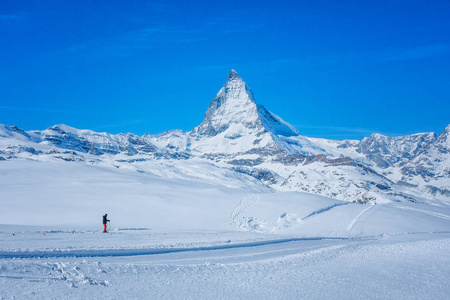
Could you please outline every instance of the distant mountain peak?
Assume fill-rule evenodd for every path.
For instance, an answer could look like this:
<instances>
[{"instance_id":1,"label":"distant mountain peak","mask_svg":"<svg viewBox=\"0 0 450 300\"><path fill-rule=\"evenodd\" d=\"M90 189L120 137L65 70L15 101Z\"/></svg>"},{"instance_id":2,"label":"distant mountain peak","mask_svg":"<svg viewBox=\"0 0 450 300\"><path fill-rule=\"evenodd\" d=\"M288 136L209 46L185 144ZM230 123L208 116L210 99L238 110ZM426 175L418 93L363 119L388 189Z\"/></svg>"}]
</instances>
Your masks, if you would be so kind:
<instances>
[{"instance_id":1,"label":"distant mountain peak","mask_svg":"<svg viewBox=\"0 0 450 300\"><path fill-rule=\"evenodd\" d=\"M438 137L437 143L441 152L445 152L449 153L450 151L450 125L448 125L442 132Z\"/></svg>"},{"instance_id":2,"label":"distant mountain peak","mask_svg":"<svg viewBox=\"0 0 450 300\"><path fill-rule=\"evenodd\" d=\"M233 69L232 68L228 75L228 81L234 80L241 79L238 73Z\"/></svg>"},{"instance_id":3,"label":"distant mountain peak","mask_svg":"<svg viewBox=\"0 0 450 300\"><path fill-rule=\"evenodd\" d=\"M208 136L215 136L227 131L227 135L240 136L246 132L255 134L263 132L269 132L276 135L291 136L299 134L293 127L279 117L268 111L261 105L256 105L253 93L247 85L233 68L228 75L228 80L215 97L210 103L202 123L193 130L193 133ZM230 132L230 130L235 131L237 132Z\"/></svg>"}]
</instances>

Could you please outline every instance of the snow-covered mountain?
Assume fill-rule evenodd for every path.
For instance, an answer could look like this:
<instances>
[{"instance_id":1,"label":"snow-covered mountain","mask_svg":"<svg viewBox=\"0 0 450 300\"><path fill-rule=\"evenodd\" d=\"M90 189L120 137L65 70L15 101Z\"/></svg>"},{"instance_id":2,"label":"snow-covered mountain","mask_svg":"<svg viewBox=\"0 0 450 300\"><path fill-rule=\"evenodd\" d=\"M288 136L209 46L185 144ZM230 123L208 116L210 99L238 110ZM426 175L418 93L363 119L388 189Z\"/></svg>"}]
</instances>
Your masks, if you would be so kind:
<instances>
[{"instance_id":1,"label":"snow-covered mountain","mask_svg":"<svg viewBox=\"0 0 450 300\"><path fill-rule=\"evenodd\" d=\"M264 106L256 104L253 93L247 85L233 69L228 76L228 80L211 102L206 112L203 122L189 133L194 141L191 145L191 149L198 153L211 154L231 154L267 151L278 151L280 142L278 136L297 136L299 133L289 124L274 114L268 111Z\"/></svg>"},{"instance_id":2,"label":"snow-covered mountain","mask_svg":"<svg viewBox=\"0 0 450 300\"><path fill-rule=\"evenodd\" d=\"M450 197L450 124L443 131L434 142L429 144L419 153L401 166L402 181L419 188L422 192L426 192L439 197Z\"/></svg>"},{"instance_id":3,"label":"snow-covered mountain","mask_svg":"<svg viewBox=\"0 0 450 300\"><path fill-rule=\"evenodd\" d=\"M374 134L367 138L365 138L357 145L357 151L363 154L381 168L387 168L391 166L397 166L402 163L406 162L436 141L436 133L420 133L412 135L400 137L389 137L378 134Z\"/></svg>"},{"instance_id":4,"label":"snow-covered mountain","mask_svg":"<svg viewBox=\"0 0 450 300\"><path fill-rule=\"evenodd\" d=\"M261 105L257 104L253 93L236 71L231 70L227 81L209 105L202 123L189 132L174 130L155 135L137 136L131 133L114 135L86 130L80 130L64 125L56 125L42 131L25 131L14 126L0 125L0 160L28 159L42 161L57 160L109 166L120 169L133 169L162 176L168 172L182 178L196 178L206 182L218 178L229 186L253 186L259 189L308 192L351 202L423 201L437 199L450 201L450 125L438 136L433 133L423 133L400 137L391 137L375 134L360 141L337 141L304 137L291 125Z\"/></svg>"},{"instance_id":5,"label":"snow-covered mountain","mask_svg":"<svg viewBox=\"0 0 450 300\"><path fill-rule=\"evenodd\" d=\"M292 126L277 116L268 111L261 105L255 104L254 94L247 85L240 77L235 70L231 70L228 76L228 81L222 88L214 99L210 103L204 119L202 123L194 129L192 133L201 136L214 136L226 132L226 137L237 138L246 133L256 135L266 133L271 133L275 135L292 136L300 134Z\"/></svg>"}]
</instances>

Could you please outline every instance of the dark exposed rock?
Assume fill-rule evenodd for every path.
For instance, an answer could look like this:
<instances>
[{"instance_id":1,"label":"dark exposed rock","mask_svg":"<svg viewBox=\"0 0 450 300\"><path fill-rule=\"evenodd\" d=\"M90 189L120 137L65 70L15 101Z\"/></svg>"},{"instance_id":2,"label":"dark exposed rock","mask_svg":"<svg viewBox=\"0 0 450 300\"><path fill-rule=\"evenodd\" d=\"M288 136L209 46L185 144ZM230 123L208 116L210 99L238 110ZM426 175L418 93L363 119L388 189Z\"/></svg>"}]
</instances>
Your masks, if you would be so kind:
<instances>
[{"instance_id":1,"label":"dark exposed rock","mask_svg":"<svg viewBox=\"0 0 450 300\"><path fill-rule=\"evenodd\" d=\"M11 145L6 147L5 151L9 153L25 153L23 152L29 153L34 155L38 155L43 152L33 149L35 148L19 145Z\"/></svg>"},{"instance_id":2,"label":"dark exposed rock","mask_svg":"<svg viewBox=\"0 0 450 300\"><path fill-rule=\"evenodd\" d=\"M132 159L124 160L125 159L117 160L115 161L119 162L132 163L137 162L141 162L149 160L146 158L137 158L136 159Z\"/></svg>"},{"instance_id":3,"label":"dark exposed rock","mask_svg":"<svg viewBox=\"0 0 450 300\"><path fill-rule=\"evenodd\" d=\"M83 161L84 161L84 159L80 157L65 156L61 156L57 155L58 156L52 156L55 158L63 160L68 162Z\"/></svg>"},{"instance_id":4,"label":"dark exposed rock","mask_svg":"<svg viewBox=\"0 0 450 300\"><path fill-rule=\"evenodd\" d=\"M416 188L419 186L414 184L412 184L401 180L396 183L400 186L404 186L410 188Z\"/></svg>"},{"instance_id":5,"label":"dark exposed rock","mask_svg":"<svg viewBox=\"0 0 450 300\"><path fill-rule=\"evenodd\" d=\"M257 158L259 159L242 159L232 160L228 162L228 163L232 165L247 166L255 166L260 164L264 162L261 158Z\"/></svg>"},{"instance_id":6,"label":"dark exposed rock","mask_svg":"<svg viewBox=\"0 0 450 300\"><path fill-rule=\"evenodd\" d=\"M237 172L243 173L251 176L267 184L275 184L277 183L280 176L274 172L270 170L266 169L252 168L236 167L232 169Z\"/></svg>"},{"instance_id":7,"label":"dark exposed rock","mask_svg":"<svg viewBox=\"0 0 450 300\"><path fill-rule=\"evenodd\" d=\"M441 189L437 187L429 185L427 185L426 188L430 194L435 195L439 195L447 197L450 197L450 190L446 189Z\"/></svg>"},{"instance_id":8,"label":"dark exposed rock","mask_svg":"<svg viewBox=\"0 0 450 300\"><path fill-rule=\"evenodd\" d=\"M325 164L325 166L329 167L330 166L355 166L355 164L353 160L349 157L339 157L341 158L331 159L326 159Z\"/></svg>"},{"instance_id":9,"label":"dark exposed rock","mask_svg":"<svg viewBox=\"0 0 450 300\"><path fill-rule=\"evenodd\" d=\"M294 166L299 165L304 163L307 157L301 154L286 154L284 155L277 155L274 159L273 157L272 162L276 163L280 163L284 165L290 166Z\"/></svg>"},{"instance_id":10,"label":"dark exposed rock","mask_svg":"<svg viewBox=\"0 0 450 300\"><path fill-rule=\"evenodd\" d=\"M233 80L240 79L240 77L237 72L233 69L229 72L228 76L228 80L230 81Z\"/></svg>"}]
</instances>

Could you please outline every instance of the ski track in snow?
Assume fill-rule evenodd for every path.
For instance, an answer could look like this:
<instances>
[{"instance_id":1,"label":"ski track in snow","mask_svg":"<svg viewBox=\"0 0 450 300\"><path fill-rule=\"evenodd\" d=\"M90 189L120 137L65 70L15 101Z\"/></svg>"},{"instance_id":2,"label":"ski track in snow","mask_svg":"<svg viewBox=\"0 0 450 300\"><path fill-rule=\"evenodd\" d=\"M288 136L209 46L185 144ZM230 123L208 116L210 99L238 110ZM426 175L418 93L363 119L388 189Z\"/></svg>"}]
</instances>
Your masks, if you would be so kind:
<instances>
[{"instance_id":1,"label":"ski track in snow","mask_svg":"<svg viewBox=\"0 0 450 300\"><path fill-rule=\"evenodd\" d=\"M81 269L77 266L71 268L64 263L54 263L50 270L59 275L55 277L50 279L57 279L69 282L71 287L76 287L76 284L83 284L96 285L107 286L109 282L105 281L97 281L84 274Z\"/></svg>"},{"instance_id":2,"label":"ski track in snow","mask_svg":"<svg viewBox=\"0 0 450 300\"><path fill-rule=\"evenodd\" d=\"M29 276L26 269L16 274L4 275L0 275L0 278L22 280L26 280L32 282L43 282L60 281L67 282L71 288L75 288L81 285L104 286L108 286L109 282L105 280L96 280L85 274L86 272L82 270L79 266L73 266L73 263L52 262L47 262L45 263L33 263L32 269L36 276Z\"/></svg>"},{"instance_id":3,"label":"ski track in snow","mask_svg":"<svg viewBox=\"0 0 450 300\"><path fill-rule=\"evenodd\" d=\"M239 204L234 208L230 215L231 221L230 225L237 225L238 227L242 227L242 222L239 222L239 218L245 210L246 210L253 205L259 200L259 196L255 195L251 195L251 196L244 198L246 199L241 199ZM253 197L253 201L252 201L246 205L245 204L246 200L248 200L252 199Z\"/></svg>"},{"instance_id":4,"label":"ski track in snow","mask_svg":"<svg viewBox=\"0 0 450 300\"><path fill-rule=\"evenodd\" d=\"M213 252L173 253L167 256L111 258L106 257L53 259L0 259L0 299L140 299L144 298L159 299L374 299L448 299L449 246L449 234L429 235L425 232L423 236L406 235L398 237L382 236L371 238L351 238L327 241L326 238L300 239L291 243L281 244L281 240L271 241L259 248L246 248Z\"/></svg>"},{"instance_id":5,"label":"ski track in snow","mask_svg":"<svg viewBox=\"0 0 450 300\"><path fill-rule=\"evenodd\" d=\"M410 210L419 212L430 215L436 217L441 218L446 220L450 220L450 216L443 214L426 210L422 209L420 209L409 207L398 206L398 208Z\"/></svg>"},{"instance_id":6,"label":"ski track in snow","mask_svg":"<svg viewBox=\"0 0 450 300\"><path fill-rule=\"evenodd\" d=\"M330 206L314 211L308 215L303 218L302 217L302 222L303 221L316 215L329 211L334 208L341 206L347 205L351 203L337 203Z\"/></svg>"},{"instance_id":7,"label":"ski track in snow","mask_svg":"<svg viewBox=\"0 0 450 300\"><path fill-rule=\"evenodd\" d=\"M352 221L347 228L347 231L350 231L362 215L375 206L373 205L370 206L359 213Z\"/></svg>"},{"instance_id":8,"label":"ski track in snow","mask_svg":"<svg viewBox=\"0 0 450 300\"><path fill-rule=\"evenodd\" d=\"M59 250L49 251L0 251L0 259L17 259L40 258L52 258L75 257L81 258L86 257L108 257L131 256L154 255L187 252L209 251L242 248L256 247L270 245L282 244L303 241L339 240L365 240L370 238L356 238L334 237L307 237L303 238L292 238L245 243L219 245L215 246L209 246L186 248L168 248L156 249L152 248L134 249L117 249L95 250L67 250L63 251Z\"/></svg>"}]
</instances>

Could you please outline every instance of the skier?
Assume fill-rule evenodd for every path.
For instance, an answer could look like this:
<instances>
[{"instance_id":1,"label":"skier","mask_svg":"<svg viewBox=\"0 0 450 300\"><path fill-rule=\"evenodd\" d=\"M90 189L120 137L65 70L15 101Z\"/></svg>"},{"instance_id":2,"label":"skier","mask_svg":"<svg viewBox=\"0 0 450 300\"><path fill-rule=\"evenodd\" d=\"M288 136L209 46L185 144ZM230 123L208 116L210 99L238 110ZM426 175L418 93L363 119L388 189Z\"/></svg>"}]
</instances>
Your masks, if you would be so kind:
<instances>
[{"instance_id":1,"label":"skier","mask_svg":"<svg viewBox=\"0 0 450 300\"><path fill-rule=\"evenodd\" d=\"M104 231L102 232L106 233L107 231L107 222L109 222L111 221L107 219L107 215L106 213L103 217L103 219Z\"/></svg>"}]
</instances>

